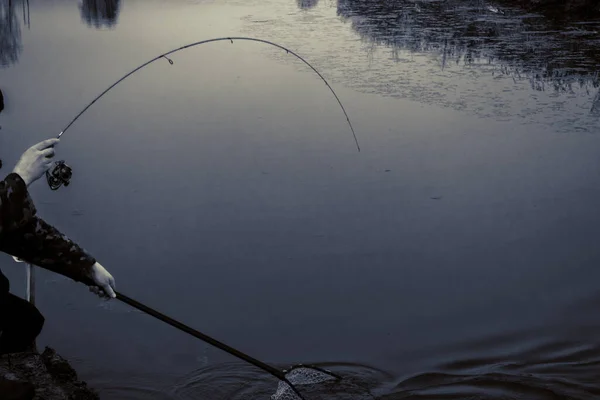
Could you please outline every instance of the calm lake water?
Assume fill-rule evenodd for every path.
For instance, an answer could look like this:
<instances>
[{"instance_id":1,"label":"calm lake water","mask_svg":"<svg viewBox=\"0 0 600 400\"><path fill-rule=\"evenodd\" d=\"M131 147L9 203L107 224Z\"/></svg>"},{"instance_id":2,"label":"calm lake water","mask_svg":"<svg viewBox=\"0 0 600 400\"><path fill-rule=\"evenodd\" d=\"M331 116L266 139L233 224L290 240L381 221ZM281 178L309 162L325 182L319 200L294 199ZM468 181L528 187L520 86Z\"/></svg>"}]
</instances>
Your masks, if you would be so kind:
<instances>
[{"instance_id":1,"label":"calm lake water","mask_svg":"<svg viewBox=\"0 0 600 400\"><path fill-rule=\"evenodd\" d=\"M334 96L311 69L284 51L257 42L215 42L171 55L173 66L161 59L123 82L87 111L65 134L56 154L75 169L72 184L53 193L42 180L31 187L40 215L89 250L115 277L119 291L265 362L283 368L296 363L318 363L369 386L378 399L587 399L600 397L600 205L600 21L551 21L501 4L467 0L370 2L357 0L82 0L0 0L0 85L7 106L0 116L0 154L7 174L27 146L58 134L94 97L126 73L155 56L188 43L222 36L247 36L274 41L300 54L327 78L349 114L363 151L357 152L347 121ZM278 384L265 373L118 301L103 302L69 279L38 268L37 302L47 321L37 346L54 346L105 399L268 399ZM2 254L0 267L11 280L14 294L25 295L25 267Z\"/></svg>"}]
</instances>

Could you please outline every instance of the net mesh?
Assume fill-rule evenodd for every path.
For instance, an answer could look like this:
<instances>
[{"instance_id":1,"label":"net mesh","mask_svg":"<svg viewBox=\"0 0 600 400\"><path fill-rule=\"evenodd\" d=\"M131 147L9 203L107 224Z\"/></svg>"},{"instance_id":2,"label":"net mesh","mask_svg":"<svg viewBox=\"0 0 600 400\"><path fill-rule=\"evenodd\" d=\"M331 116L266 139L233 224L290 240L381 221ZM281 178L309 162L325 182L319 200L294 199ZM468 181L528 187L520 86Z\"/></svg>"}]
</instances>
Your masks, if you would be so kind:
<instances>
[{"instance_id":1,"label":"net mesh","mask_svg":"<svg viewBox=\"0 0 600 400\"><path fill-rule=\"evenodd\" d=\"M292 370L286 374L286 377L292 385L294 385L298 390L297 386L312 385L330 381L336 381L335 377L324 372L322 372L312 368L300 367ZM279 381L278 387L275 393L271 396L271 400L300 400L301 398L287 382L283 381Z\"/></svg>"}]
</instances>

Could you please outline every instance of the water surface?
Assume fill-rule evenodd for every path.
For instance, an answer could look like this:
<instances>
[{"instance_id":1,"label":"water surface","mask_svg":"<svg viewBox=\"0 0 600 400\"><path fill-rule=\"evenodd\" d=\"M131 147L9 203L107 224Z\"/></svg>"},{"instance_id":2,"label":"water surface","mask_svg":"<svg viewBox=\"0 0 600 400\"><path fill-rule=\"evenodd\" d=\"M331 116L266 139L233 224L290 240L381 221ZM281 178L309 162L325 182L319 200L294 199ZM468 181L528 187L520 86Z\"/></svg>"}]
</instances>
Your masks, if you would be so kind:
<instances>
[{"instance_id":1,"label":"water surface","mask_svg":"<svg viewBox=\"0 0 600 400\"><path fill-rule=\"evenodd\" d=\"M347 122L333 95L312 70L283 51L252 42L216 42L173 55L173 65L162 59L123 82L84 114L63 137L58 154L74 167L73 184L52 193L41 180L31 188L40 214L88 249L116 277L118 290L266 362L283 367L302 362L321 363L367 384L378 398L586 399L598 396L599 333L597 319L600 251L595 240L600 233L598 51L598 21L551 21L507 5L470 1L194 1L126 0L117 1L1 1L0 82L7 108L0 115L2 156L6 172L29 145L58 133L90 100L124 74L157 55L190 42L221 36L251 36L278 42L303 56L328 79L348 111L363 151L357 152ZM37 301L47 321L38 345L53 345L105 399L269 398L277 383L257 369L118 302L103 303L67 278L39 269ZM17 294L25 293L23 266L5 255L1 266Z\"/></svg>"}]
</instances>

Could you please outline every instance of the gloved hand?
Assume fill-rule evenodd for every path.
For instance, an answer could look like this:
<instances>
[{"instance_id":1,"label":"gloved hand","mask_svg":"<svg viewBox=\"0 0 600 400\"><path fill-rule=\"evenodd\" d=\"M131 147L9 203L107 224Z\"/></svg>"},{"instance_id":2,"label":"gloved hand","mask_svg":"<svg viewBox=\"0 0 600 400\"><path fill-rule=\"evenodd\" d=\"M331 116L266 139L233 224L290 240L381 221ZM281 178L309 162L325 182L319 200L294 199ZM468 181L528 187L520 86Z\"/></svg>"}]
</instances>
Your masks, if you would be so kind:
<instances>
[{"instance_id":1,"label":"gloved hand","mask_svg":"<svg viewBox=\"0 0 600 400\"><path fill-rule=\"evenodd\" d=\"M116 290L115 281L112 275L100 264L97 261L92 267L92 279L96 285L90 285L89 290L94 293L103 298L107 299L116 297L114 290Z\"/></svg>"},{"instance_id":2,"label":"gloved hand","mask_svg":"<svg viewBox=\"0 0 600 400\"><path fill-rule=\"evenodd\" d=\"M60 139L53 138L41 142L31 147L25 151L16 165L13 172L18 174L24 181L27 186L28 186L42 176L53 164L52 159L54 155L54 150L53 146L59 143Z\"/></svg>"}]
</instances>

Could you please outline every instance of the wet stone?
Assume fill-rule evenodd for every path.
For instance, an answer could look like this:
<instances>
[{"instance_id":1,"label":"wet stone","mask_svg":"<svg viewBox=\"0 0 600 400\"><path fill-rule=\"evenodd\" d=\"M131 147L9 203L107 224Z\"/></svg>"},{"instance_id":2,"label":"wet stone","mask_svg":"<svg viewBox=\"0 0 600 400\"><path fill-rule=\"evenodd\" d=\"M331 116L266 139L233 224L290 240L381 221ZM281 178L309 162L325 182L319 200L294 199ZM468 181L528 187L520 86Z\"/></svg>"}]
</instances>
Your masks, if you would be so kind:
<instances>
[{"instance_id":1,"label":"wet stone","mask_svg":"<svg viewBox=\"0 0 600 400\"><path fill-rule=\"evenodd\" d=\"M34 385L36 390L35 400L49 399L58 400L98 400L100 396L92 389L88 388L86 383L79 380L76 372L67 361L47 346L41 354L34 351L11 354L9 364L9 357L5 355L0 358L0 377L16 381L27 381Z\"/></svg>"}]
</instances>

